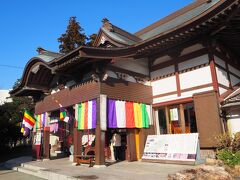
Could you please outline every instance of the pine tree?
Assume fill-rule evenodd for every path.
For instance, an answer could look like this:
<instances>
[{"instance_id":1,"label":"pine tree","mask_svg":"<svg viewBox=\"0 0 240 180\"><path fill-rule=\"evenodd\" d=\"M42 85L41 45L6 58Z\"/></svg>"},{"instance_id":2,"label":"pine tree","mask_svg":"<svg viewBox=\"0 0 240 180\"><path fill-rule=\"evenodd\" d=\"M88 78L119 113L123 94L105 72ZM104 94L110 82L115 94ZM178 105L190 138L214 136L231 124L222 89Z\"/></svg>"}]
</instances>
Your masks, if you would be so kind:
<instances>
[{"instance_id":1,"label":"pine tree","mask_svg":"<svg viewBox=\"0 0 240 180\"><path fill-rule=\"evenodd\" d=\"M70 52L80 46L86 44L87 37L84 32L84 29L80 26L79 22L76 21L76 17L70 17L66 32L64 34L63 33L59 39L58 37L58 42L60 42L59 48L60 52L65 54Z\"/></svg>"},{"instance_id":2,"label":"pine tree","mask_svg":"<svg viewBox=\"0 0 240 180\"><path fill-rule=\"evenodd\" d=\"M97 34L93 33L95 34L93 34L88 37L88 41L86 45L89 46L93 46L95 40L97 36Z\"/></svg>"}]
</instances>

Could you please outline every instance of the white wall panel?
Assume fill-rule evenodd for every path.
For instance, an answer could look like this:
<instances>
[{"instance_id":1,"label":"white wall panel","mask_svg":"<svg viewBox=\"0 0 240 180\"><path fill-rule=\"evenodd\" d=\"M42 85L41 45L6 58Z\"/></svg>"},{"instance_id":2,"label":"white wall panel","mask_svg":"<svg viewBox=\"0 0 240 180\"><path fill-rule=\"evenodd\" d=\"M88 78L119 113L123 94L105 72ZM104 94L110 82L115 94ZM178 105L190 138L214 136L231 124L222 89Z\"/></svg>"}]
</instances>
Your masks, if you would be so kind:
<instances>
[{"instance_id":1,"label":"white wall panel","mask_svg":"<svg viewBox=\"0 0 240 180\"><path fill-rule=\"evenodd\" d=\"M183 93L181 93L181 97L184 98L188 97L192 97L193 94L198 93L209 91L214 89L213 88L212 86L210 87L208 87L194 90L185 92Z\"/></svg>"},{"instance_id":2,"label":"white wall panel","mask_svg":"<svg viewBox=\"0 0 240 180\"><path fill-rule=\"evenodd\" d=\"M194 58L190 60L186 61L183 62L178 64L179 71L193 67L203 64L208 63L209 61L208 55L206 55L208 54L204 55Z\"/></svg>"},{"instance_id":3,"label":"white wall panel","mask_svg":"<svg viewBox=\"0 0 240 180\"><path fill-rule=\"evenodd\" d=\"M227 76L227 72L217 67L216 66L216 71L218 82L219 83L225 86L229 87L229 81Z\"/></svg>"},{"instance_id":4,"label":"white wall panel","mask_svg":"<svg viewBox=\"0 0 240 180\"><path fill-rule=\"evenodd\" d=\"M165 102L177 99L181 98L182 97L178 97L177 94L175 94L171 95L162 97L156 98L153 99L153 104L164 102Z\"/></svg>"},{"instance_id":5,"label":"white wall panel","mask_svg":"<svg viewBox=\"0 0 240 180\"><path fill-rule=\"evenodd\" d=\"M148 63L147 59L141 59L133 60L125 59L121 59L119 60L112 65L118 67L125 69L139 73L147 75L149 75Z\"/></svg>"},{"instance_id":6,"label":"white wall panel","mask_svg":"<svg viewBox=\"0 0 240 180\"><path fill-rule=\"evenodd\" d=\"M238 132L240 132L240 110L239 108L235 108L237 109L229 110L229 114L227 118L228 118L227 123L229 131L232 135L233 135Z\"/></svg>"},{"instance_id":7,"label":"white wall panel","mask_svg":"<svg viewBox=\"0 0 240 180\"><path fill-rule=\"evenodd\" d=\"M185 48L181 53L181 55L187 54L195 51L203 48L204 47L200 44L195 44L195 45Z\"/></svg>"},{"instance_id":8,"label":"white wall panel","mask_svg":"<svg viewBox=\"0 0 240 180\"><path fill-rule=\"evenodd\" d=\"M180 84L181 89L185 89L201 85L212 83L212 81L210 67L208 66L201 68L191 71L179 74Z\"/></svg>"},{"instance_id":9,"label":"white wall panel","mask_svg":"<svg viewBox=\"0 0 240 180\"><path fill-rule=\"evenodd\" d=\"M230 74L231 84L233 86L239 83L240 81L240 79Z\"/></svg>"},{"instance_id":10,"label":"white wall panel","mask_svg":"<svg viewBox=\"0 0 240 180\"><path fill-rule=\"evenodd\" d=\"M222 67L226 68L226 66L225 61L224 61L218 57L216 56L214 56L215 63L221 66Z\"/></svg>"},{"instance_id":11,"label":"white wall panel","mask_svg":"<svg viewBox=\"0 0 240 180\"><path fill-rule=\"evenodd\" d=\"M169 101L176 100L184 98L188 98L193 96L193 94L198 93L209 91L214 89L213 88L212 86L210 87L208 87L194 90L182 93L181 94L180 98L179 96L178 98L177 94L170 95L157 98L154 98L153 100L153 104L161 103Z\"/></svg>"},{"instance_id":12,"label":"white wall panel","mask_svg":"<svg viewBox=\"0 0 240 180\"><path fill-rule=\"evenodd\" d=\"M167 61L171 60L171 57L166 55L167 56L163 56L158 58L154 61L153 65L156 65Z\"/></svg>"},{"instance_id":13,"label":"white wall panel","mask_svg":"<svg viewBox=\"0 0 240 180\"><path fill-rule=\"evenodd\" d=\"M168 66L168 67L157 70L150 73L151 78L153 78L165 75L172 73L176 72L175 71L174 65L170 66Z\"/></svg>"},{"instance_id":14,"label":"white wall panel","mask_svg":"<svg viewBox=\"0 0 240 180\"><path fill-rule=\"evenodd\" d=\"M176 83L176 77L174 76L170 76L172 77L169 77L155 81L152 82L153 96L166 93L175 91L177 90Z\"/></svg>"},{"instance_id":15,"label":"white wall panel","mask_svg":"<svg viewBox=\"0 0 240 180\"><path fill-rule=\"evenodd\" d=\"M240 76L240 71L233 67L234 66L228 65L229 71L232 72L232 73L237 75Z\"/></svg>"},{"instance_id":16,"label":"white wall panel","mask_svg":"<svg viewBox=\"0 0 240 180\"><path fill-rule=\"evenodd\" d=\"M219 87L219 91L220 95L221 95L227 91L226 89Z\"/></svg>"}]
</instances>

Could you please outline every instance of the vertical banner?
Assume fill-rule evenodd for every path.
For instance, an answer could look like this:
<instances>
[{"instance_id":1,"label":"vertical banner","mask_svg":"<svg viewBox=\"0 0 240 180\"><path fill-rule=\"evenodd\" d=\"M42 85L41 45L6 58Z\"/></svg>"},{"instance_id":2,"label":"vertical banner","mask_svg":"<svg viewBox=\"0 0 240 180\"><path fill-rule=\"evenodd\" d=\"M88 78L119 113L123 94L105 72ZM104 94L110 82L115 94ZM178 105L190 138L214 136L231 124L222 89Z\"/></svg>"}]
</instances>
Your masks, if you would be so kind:
<instances>
[{"instance_id":1,"label":"vertical banner","mask_svg":"<svg viewBox=\"0 0 240 180\"><path fill-rule=\"evenodd\" d=\"M100 124L101 130L106 131L107 129L107 96L102 94L100 94Z\"/></svg>"},{"instance_id":2,"label":"vertical banner","mask_svg":"<svg viewBox=\"0 0 240 180\"><path fill-rule=\"evenodd\" d=\"M74 108L75 112L75 116L74 127L78 127L77 122L78 124L78 104L75 104Z\"/></svg>"},{"instance_id":3,"label":"vertical banner","mask_svg":"<svg viewBox=\"0 0 240 180\"><path fill-rule=\"evenodd\" d=\"M170 109L170 117L171 121L178 121L179 120L178 113L178 108L174 108Z\"/></svg>"}]
</instances>

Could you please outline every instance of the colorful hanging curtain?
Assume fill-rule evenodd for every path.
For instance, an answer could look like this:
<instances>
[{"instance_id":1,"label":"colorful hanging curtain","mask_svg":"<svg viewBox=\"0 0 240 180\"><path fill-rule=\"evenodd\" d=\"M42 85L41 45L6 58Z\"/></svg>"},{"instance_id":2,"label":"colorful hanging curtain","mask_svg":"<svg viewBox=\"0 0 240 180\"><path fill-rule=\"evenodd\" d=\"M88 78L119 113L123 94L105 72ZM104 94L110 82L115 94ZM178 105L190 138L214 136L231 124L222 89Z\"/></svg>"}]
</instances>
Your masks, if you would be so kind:
<instances>
[{"instance_id":1,"label":"colorful hanging curtain","mask_svg":"<svg viewBox=\"0 0 240 180\"><path fill-rule=\"evenodd\" d=\"M68 113L66 109L61 107L60 110L60 120L65 122L68 123L70 118Z\"/></svg>"},{"instance_id":2,"label":"colorful hanging curtain","mask_svg":"<svg viewBox=\"0 0 240 180\"><path fill-rule=\"evenodd\" d=\"M91 100L93 101L89 101L81 103L76 105L75 108L76 113L75 114L77 122L77 128L81 130L92 129L96 128L96 100Z\"/></svg>"},{"instance_id":3,"label":"colorful hanging curtain","mask_svg":"<svg viewBox=\"0 0 240 180\"><path fill-rule=\"evenodd\" d=\"M108 128L148 128L149 126L149 119L150 115L148 111L148 105L140 103L136 103L116 100L108 99L107 118L108 118L107 125L108 123Z\"/></svg>"},{"instance_id":4,"label":"colorful hanging curtain","mask_svg":"<svg viewBox=\"0 0 240 180\"><path fill-rule=\"evenodd\" d=\"M47 122L47 113L46 112L38 115L35 115L36 123L35 122L36 130L41 129L45 127Z\"/></svg>"}]
</instances>

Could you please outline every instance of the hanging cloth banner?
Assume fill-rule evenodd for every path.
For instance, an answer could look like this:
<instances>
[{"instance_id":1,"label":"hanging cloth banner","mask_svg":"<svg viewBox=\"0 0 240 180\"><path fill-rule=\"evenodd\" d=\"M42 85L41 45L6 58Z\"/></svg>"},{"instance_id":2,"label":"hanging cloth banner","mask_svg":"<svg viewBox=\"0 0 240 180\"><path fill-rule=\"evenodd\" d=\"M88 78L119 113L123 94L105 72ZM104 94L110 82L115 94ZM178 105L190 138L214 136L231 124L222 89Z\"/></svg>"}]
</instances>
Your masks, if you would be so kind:
<instances>
[{"instance_id":1,"label":"hanging cloth banner","mask_svg":"<svg viewBox=\"0 0 240 180\"><path fill-rule=\"evenodd\" d=\"M44 128L47 124L47 112L37 115L35 115L36 122L35 125L36 130Z\"/></svg>"},{"instance_id":2,"label":"hanging cloth banner","mask_svg":"<svg viewBox=\"0 0 240 180\"><path fill-rule=\"evenodd\" d=\"M106 131L107 129L107 116L106 118L107 114L107 96L102 94L100 94L100 126L101 130Z\"/></svg>"},{"instance_id":3,"label":"hanging cloth banner","mask_svg":"<svg viewBox=\"0 0 240 180\"><path fill-rule=\"evenodd\" d=\"M150 112L150 106L142 103L137 103L122 101L110 99L108 99L107 106L108 104L107 111L107 122L108 128L149 128Z\"/></svg>"},{"instance_id":4,"label":"hanging cloth banner","mask_svg":"<svg viewBox=\"0 0 240 180\"><path fill-rule=\"evenodd\" d=\"M79 130L94 129L96 128L96 100L91 100L93 101L89 101L78 104L75 105L75 118L77 122L77 127Z\"/></svg>"}]
</instances>

